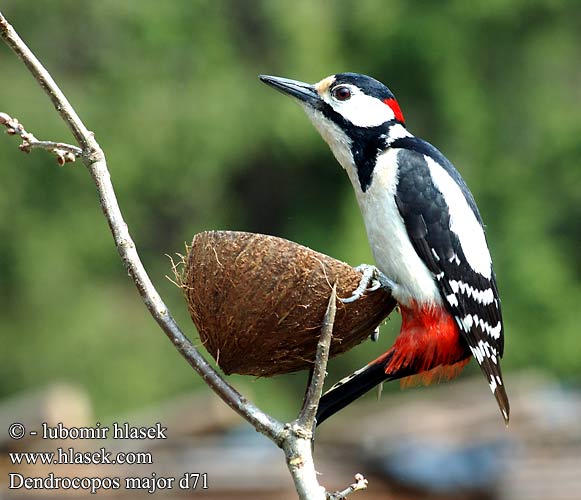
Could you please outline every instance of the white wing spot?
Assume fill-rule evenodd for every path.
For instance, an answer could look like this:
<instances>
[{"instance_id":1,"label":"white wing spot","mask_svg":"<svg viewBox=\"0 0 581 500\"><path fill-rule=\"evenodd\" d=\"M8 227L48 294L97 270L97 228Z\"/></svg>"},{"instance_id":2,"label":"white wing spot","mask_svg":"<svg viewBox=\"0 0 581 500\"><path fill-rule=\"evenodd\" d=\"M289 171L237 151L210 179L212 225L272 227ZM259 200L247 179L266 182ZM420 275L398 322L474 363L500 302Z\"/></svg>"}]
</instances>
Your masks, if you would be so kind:
<instances>
[{"instance_id":1,"label":"white wing spot","mask_svg":"<svg viewBox=\"0 0 581 500\"><path fill-rule=\"evenodd\" d=\"M484 354L483 353L478 346L476 347L470 347L470 349L473 355L479 364L482 364L484 358Z\"/></svg>"},{"instance_id":2,"label":"white wing spot","mask_svg":"<svg viewBox=\"0 0 581 500\"><path fill-rule=\"evenodd\" d=\"M435 252L434 248L431 248L432 256L433 254L434 258L436 261L440 261L440 258L436 251Z\"/></svg>"},{"instance_id":3,"label":"white wing spot","mask_svg":"<svg viewBox=\"0 0 581 500\"><path fill-rule=\"evenodd\" d=\"M472 327L474 322L473 321L473 317L470 315L466 315L462 320L464 324L466 327L466 331L470 330Z\"/></svg>"},{"instance_id":4,"label":"white wing spot","mask_svg":"<svg viewBox=\"0 0 581 500\"><path fill-rule=\"evenodd\" d=\"M447 295L446 298L448 302L451 306L455 307L459 305L458 300L455 294L449 294L451 295Z\"/></svg>"},{"instance_id":5,"label":"white wing spot","mask_svg":"<svg viewBox=\"0 0 581 500\"><path fill-rule=\"evenodd\" d=\"M497 387L497 383L493 375L491 375L491 379L489 385L493 395Z\"/></svg>"},{"instance_id":6,"label":"white wing spot","mask_svg":"<svg viewBox=\"0 0 581 500\"><path fill-rule=\"evenodd\" d=\"M484 341L481 340L479 343L481 350L485 353L486 357L490 358L490 354L489 349L490 345L488 342Z\"/></svg>"},{"instance_id":7,"label":"white wing spot","mask_svg":"<svg viewBox=\"0 0 581 500\"><path fill-rule=\"evenodd\" d=\"M451 263L455 263L456 265L460 265L461 262L457 254L455 253L449 258L449 262Z\"/></svg>"}]
</instances>

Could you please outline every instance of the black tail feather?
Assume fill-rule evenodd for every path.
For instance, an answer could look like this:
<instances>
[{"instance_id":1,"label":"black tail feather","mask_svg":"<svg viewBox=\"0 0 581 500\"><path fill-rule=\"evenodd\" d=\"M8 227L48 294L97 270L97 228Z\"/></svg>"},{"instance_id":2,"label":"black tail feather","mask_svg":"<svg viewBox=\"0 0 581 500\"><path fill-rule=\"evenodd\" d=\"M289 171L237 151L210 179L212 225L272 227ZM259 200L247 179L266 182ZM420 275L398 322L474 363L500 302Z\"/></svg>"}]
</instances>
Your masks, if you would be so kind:
<instances>
[{"instance_id":1,"label":"black tail feather","mask_svg":"<svg viewBox=\"0 0 581 500\"><path fill-rule=\"evenodd\" d=\"M339 382L323 395L320 401L316 417L317 426L328 418L348 405L381 383L395 377L386 375L385 370L385 362L370 364Z\"/></svg>"}]
</instances>

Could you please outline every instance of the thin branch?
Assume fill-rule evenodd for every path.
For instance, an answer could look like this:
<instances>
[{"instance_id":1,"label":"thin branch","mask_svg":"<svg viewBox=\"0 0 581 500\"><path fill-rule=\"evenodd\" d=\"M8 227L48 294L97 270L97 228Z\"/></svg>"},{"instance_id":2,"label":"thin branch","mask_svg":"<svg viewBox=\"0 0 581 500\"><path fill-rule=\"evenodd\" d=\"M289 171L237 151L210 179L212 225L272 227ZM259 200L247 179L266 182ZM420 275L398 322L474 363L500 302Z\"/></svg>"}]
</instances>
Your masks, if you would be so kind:
<instances>
[{"instance_id":1,"label":"thin branch","mask_svg":"<svg viewBox=\"0 0 581 500\"><path fill-rule=\"evenodd\" d=\"M75 161L77 157L81 157L83 152L79 147L65 143L50 141L40 141L31 133L26 131L22 124L16 119L5 113L0 112L0 125L6 126L6 133L10 135L19 135L22 140L19 149L24 152L28 153L33 149L42 149L52 153L56 156L58 164L62 166L66 163Z\"/></svg>"},{"instance_id":2,"label":"thin branch","mask_svg":"<svg viewBox=\"0 0 581 500\"><path fill-rule=\"evenodd\" d=\"M287 465L295 483L295 487L301 499L318 500L325 500L327 491L319 484L312 454L312 442L316 411L321 397L328 359L336 310L336 285L333 286L324 317L317 346L315 361L309 382L303 406L296 420L286 425L284 430L294 439L284 439L282 447L285 453Z\"/></svg>"},{"instance_id":3,"label":"thin branch","mask_svg":"<svg viewBox=\"0 0 581 500\"><path fill-rule=\"evenodd\" d=\"M352 493L357 491L366 489L368 485L368 481L364 477L363 475L359 473L355 475L355 483L351 484L349 487L344 490L333 493L328 494L327 497L328 500L342 500L346 498Z\"/></svg>"},{"instance_id":4,"label":"thin branch","mask_svg":"<svg viewBox=\"0 0 581 500\"><path fill-rule=\"evenodd\" d=\"M332 337L332 332L335 319L336 309L336 284L334 284L332 290L324 317L317 348L315 361L310 381L302 409L298 417L297 422L301 427L312 432L315 424L315 418L320 399L322 394Z\"/></svg>"},{"instance_id":5,"label":"thin branch","mask_svg":"<svg viewBox=\"0 0 581 500\"><path fill-rule=\"evenodd\" d=\"M53 79L0 12L0 35L17 56L21 59L52 101L57 111L68 126L83 149L83 159L96 185L102 209L112 232L119 253L144 302L151 314L180 353L204 380L225 402L259 431L280 445L283 425L262 411L242 396L214 370L180 329L153 285L140 259L119 207L107 166L104 153L91 132L85 126Z\"/></svg>"}]
</instances>

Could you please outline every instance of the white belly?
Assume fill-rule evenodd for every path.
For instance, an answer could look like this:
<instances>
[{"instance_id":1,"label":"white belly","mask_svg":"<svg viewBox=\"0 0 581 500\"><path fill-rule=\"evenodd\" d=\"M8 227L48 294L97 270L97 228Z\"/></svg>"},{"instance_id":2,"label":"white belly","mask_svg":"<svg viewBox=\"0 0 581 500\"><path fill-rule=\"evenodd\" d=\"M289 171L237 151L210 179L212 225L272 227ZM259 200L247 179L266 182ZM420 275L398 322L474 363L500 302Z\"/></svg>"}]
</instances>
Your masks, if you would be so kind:
<instances>
[{"instance_id":1,"label":"white belly","mask_svg":"<svg viewBox=\"0 0 581 500\"><path fill-rule=\"evenodd\" d=\"M417 254L410 241L401 216L395 202L395 194L397 183L396 155L398 150L388 150L378 160L373 176L373 181L366 192L362 192L358 180L350 176L353 183L364 220L368 237L377 266L384 274L398 284L392 292L395 299L406 306L413 300L420 303L443 303L432 274Z\"/></svg>"}]
</instances>

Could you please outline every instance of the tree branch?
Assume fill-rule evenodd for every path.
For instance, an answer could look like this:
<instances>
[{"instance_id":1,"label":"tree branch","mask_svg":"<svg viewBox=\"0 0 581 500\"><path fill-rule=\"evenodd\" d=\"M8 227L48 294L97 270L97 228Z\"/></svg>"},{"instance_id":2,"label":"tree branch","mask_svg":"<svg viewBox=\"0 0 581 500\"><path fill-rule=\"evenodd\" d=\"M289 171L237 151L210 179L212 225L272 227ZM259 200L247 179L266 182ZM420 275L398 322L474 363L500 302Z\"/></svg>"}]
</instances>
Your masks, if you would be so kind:
<instances>
[{"instance_id":1,"label":"tree branch","mask_svg":"<svg viewBox=\"0 0 581 500\"><path fill-rule=\"evenodd\" d=\"M359 473L355 475L355 483L351 484L349 487L344 490L330 494L327 497L328 500L342 500L352 493L356 491L362 490L367 488L368 482L363 475Z\"/></svg>"},{"instance_id":2,"label":"tree branch","mask_svg":"<svg viewBox=\"0 0 581 500\"><path fill-rule=\"evenodd\" d=\"M317 347L315 363L303 406L297 420L298 424L305 429L312 431L315 424L315 417L322 393L328 360L336 311L336 284L334 284L325 315L323 320L323 324Z\"/></svg>"},{"instance_id":3,"label":"tree branch","mask_svg":"<svg viewBox=\"0 0 581 500\"><path fill-rule=\"evenodd\" d=\"M28 153L33 149L42 149L50 152L56 155L57 161L61 166L66 163L75 161L77 157L82 157L83 151L76 146L64 143L49 141L40 141L31 133L26 131L17 119L12 117L5 113L0 112L0 125L5 125L7 134L12 135L19 135L22 140L22 144L18 147L22 151Z\"/></svg>"}]
</instances>

